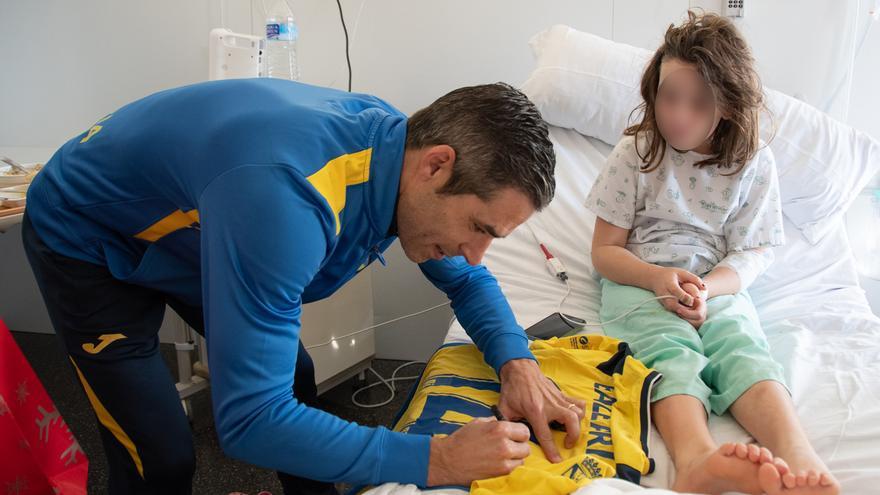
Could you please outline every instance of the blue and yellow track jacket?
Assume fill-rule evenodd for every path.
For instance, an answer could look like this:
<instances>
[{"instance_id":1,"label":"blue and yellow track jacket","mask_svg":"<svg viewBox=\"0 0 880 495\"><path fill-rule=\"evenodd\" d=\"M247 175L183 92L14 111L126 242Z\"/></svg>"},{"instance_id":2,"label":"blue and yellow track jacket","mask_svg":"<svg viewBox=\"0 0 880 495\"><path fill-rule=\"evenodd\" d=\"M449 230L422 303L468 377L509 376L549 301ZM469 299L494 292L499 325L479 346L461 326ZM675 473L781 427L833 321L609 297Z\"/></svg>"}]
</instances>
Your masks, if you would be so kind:
<instances>
[{"instance_id":1,"label":"blue and yellow track jacket","mask_svg":"<svg viewBox=\"0 0 880 495\"><path fill-rule=\"evenodd\" d=\"M373 484L389 481L426 485L430 437L359 426L297 402L291 394L300 330L301 304L328 297L384 251L395 239L388 234L394 213L404 153L407 118L378 98L279 80L255 79L210 82L164 91L126 105L62 146L37 176L28 193L28 214L37 232L48 246L62 255L106 266L117 279L156 289L204 309L215 419L222 446L230 455L261 466L311 478ZM483 266L471 267L461 257L421 263L423 274L450 297L454 311L496 372L510 359L532 358L525 333L517 324L495 280Z\"/></svg>"}]
</instances>

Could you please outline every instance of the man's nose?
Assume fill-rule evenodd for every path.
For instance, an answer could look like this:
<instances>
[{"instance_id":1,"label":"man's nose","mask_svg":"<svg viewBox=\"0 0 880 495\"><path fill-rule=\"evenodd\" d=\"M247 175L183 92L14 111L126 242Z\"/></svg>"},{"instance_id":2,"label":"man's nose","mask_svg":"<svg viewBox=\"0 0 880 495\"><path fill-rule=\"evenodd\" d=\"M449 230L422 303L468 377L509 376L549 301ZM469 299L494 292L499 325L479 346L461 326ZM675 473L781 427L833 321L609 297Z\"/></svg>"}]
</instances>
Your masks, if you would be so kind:
<instances>
[{"instance_id":1,"label":"man's nose","mask_svg":"<svg viewBox=\"0 0 880 495\"><path fill-rule=\"evenodd\" d=\"M461 246L462 253L468 263L473 266L480 264L485 253L494 238L486 235L479 235L477 238Z\"/></svg>"}]
</instances>

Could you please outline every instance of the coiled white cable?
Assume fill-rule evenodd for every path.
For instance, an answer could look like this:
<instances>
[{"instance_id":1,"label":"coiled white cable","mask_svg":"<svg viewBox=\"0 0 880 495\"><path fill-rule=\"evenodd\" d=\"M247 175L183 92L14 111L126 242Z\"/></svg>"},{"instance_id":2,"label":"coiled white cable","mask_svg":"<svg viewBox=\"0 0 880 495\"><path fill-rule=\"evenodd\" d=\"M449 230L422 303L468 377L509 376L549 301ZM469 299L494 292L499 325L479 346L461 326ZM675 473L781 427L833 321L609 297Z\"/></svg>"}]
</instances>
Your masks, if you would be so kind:
<instances>
[{"instance_id":1,"label":"coiled white cable","mask_svg":"<svg viewBox=\"0 0 880 495\"><path fill-rule=\"evenodd\" d=\"M415 379L419 379L421 375L406 376L400 377L396 376L399 371L405 367L417 364L427 364L422 361L410 361L399 366L393 371L391 377L386 380L376 371L371 366L365 370L371 372L377 377L379 381L375 383L367 385L358 389L352 393L351 398L352 403L363 408L374 408L386 405L393 401L396 395L396 389L395 382ZM390 395L385 401L373 404L360 403L355 397L360 393L369 389L383 385L388 388Z\"/></svg>"}]
</instances>

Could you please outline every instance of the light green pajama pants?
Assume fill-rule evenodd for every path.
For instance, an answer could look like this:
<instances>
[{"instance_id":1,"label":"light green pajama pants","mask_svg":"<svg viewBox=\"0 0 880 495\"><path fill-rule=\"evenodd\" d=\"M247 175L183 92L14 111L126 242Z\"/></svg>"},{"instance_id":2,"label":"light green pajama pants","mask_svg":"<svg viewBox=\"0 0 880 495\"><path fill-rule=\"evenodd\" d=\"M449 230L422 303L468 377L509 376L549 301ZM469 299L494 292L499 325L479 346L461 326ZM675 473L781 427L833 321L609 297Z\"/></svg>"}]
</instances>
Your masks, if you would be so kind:
<instances>
[{"instance_id":1,"label":"light green pajama pants","mask_svg":"<svg viewBox=\"0 0 880 495\"><path fill-rule=\"evenodd\" d=\"M663 374L663 378L654 389L652 402L674 395L690 395L701 401L708 412L723 414L746 390L760 381L773 380L785 385L783 368L772 358L752 301L745 291L734 295L719 296L709 299L707 307L707 319L698 330L655 300L645 304L624 318L603 326L606 334L629 343L636 358ZM645 300L655 297L654 293L636 287L620 285L604 278L601 282L602 294L600 317L603 322L612 320Z\"/></svg>"}]
</instances>

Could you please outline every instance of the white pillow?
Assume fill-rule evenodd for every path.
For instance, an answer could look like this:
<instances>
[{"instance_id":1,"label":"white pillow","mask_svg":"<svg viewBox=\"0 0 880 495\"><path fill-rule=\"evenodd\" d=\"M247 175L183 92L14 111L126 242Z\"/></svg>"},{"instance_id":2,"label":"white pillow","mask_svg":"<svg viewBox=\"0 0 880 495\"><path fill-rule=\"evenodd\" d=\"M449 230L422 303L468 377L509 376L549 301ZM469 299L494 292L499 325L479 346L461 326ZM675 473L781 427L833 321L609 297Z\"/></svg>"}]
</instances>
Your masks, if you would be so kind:
<instances>
[{"instance_id":1,"label":"white pillow","mask_svg":"<svg viewBox=\"0 0 880 495\"><path fill-rule=\"evenodd\" d=\"M843 223L844 215L858 195L868 184L880 168L880 143L864 133L840 122L806 103L774 90L765 89L766 103L777 131L769 143L776 159L784 213L812 244L816 244ZM765 124L767 140L773 127Z\"/></svg>"},{"instance_id":2,"label":"white pillow","mask_svg":"<svg viewBox=\"0 0 880 495\"><path fill-rule=\"evenodd\" d=\"M543 117L549 124L575 130L585 135L597 138L613 146L619 141L627 124L629 115L642 101L639 88L641 76L652 55L650 51L610 40L562 25L557 25L534 36L530 43L538 65L521 88L539 109Z\"/></svg>"},{"instance_id":3,"label":"white pillow","mask_svg":"<svg viewBox=\"0 0 880 495\"><path fill-rule=\"evenodd\" d=\"M772 127L763 125L762 136L774 153L780 178L783 212L811 243L815 244L838 224L858 193L880 169L880 144L865 134L839 122L807 104L773 90L765 89L766 99L776 127L775 137L771 141ZM612 144L620 139L632 112L642 101L639 88L641 76L653 52L575 30L567 26L557 25L533 37L531 44L537 59L537 67L523 86L523 90L538 107L547 122L553 125L569 128Z\"/></svg>"}]
</instances>

